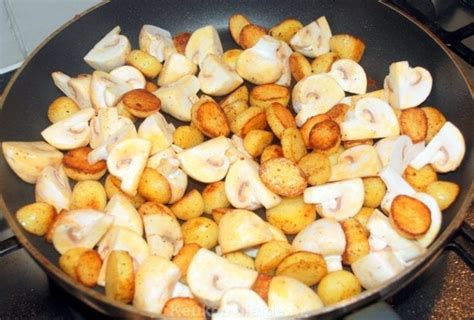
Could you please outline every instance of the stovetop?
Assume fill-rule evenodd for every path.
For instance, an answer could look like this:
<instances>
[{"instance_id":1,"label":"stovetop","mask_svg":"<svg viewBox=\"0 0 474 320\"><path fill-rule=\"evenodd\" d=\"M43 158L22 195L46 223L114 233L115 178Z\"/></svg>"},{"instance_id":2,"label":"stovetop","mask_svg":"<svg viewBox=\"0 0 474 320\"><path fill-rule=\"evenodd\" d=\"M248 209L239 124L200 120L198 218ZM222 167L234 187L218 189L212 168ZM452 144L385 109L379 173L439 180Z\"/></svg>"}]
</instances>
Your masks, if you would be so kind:
<instances>
[{"instance_id":1,"label":"stovetop","mask_svg":"<svg viewBox=\"0 0 474 320\"><path fill-rule=\"evenodd\" d=\"M472 260L470 263L454 243L450 245L430 267L418 278L387 301L402 319L474 319L474 277ZM46 276L44 272L23 248L0 257L0 319L107 319L105 315L100 314L84 304L64 290ZM472 34L474 26L474 0L392 0L392 2L411 14L427 25L442 33L441 38L457 52L460 61L470 78L474 79L472 52L470 58L464 54L474 47L474 38ZM0 212L0 242L13 236ZM13 72L0 76L0 92L2 92ZM465 223L474 228L474 209L472 205ZM466 36L470 31L471 37Z\"/></svg>"}]
</instances>

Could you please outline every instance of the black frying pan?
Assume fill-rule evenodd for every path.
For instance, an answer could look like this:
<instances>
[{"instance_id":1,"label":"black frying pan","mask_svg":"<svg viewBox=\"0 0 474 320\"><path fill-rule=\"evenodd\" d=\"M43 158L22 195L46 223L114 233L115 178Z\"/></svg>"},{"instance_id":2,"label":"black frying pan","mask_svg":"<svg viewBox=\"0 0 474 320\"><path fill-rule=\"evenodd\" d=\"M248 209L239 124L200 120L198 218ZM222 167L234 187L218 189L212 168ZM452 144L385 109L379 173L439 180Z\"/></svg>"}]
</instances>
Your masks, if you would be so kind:
<instances>
[{"instance_id":1,"label":"black frying pan","mask_svg":"<svg viewBox=\"0 0 474 320\"><path fill-rule=\"evenodd\" d=\"M375 82L377 87L381 87L391 61L407 60L414 66L419 65L429 69L434 79L433 90L425 104L438 107L465 135L467 151L463 162L456 172L447 175L442 178L455 181L462 187L458 200L444 213L441 233L426 253L411 266L378 290L368 290L356 297L322 309L313 314L335 317L392 295L421 273L437 256L464 219L469 202L474 174L472 139L473 111L472 88L447 49L417 23L385 4L373 1L346 1L340 0L310 1L267 0L253 1L155 1L151 0L137 1L130 0L105 3L81 15L56 32L33 53L13 78L5 93L0 121L0 140L28 141L41 140L40 131L49 125L46 114L49 103L62 93L52 84L50 73L59 70L71 75L93 71L81 60L94 44L116 25L120 26L136 48L139 29L145 23L157 25L169 30L174 34L184 31L190 31L207 24L212 24L218 29L225 49L236 46L229 35L227 21L231 14L242 13L258 24L269 27L288 17L296 17L305 24L322 15L326 16L334 33L351 33L363 39L367 48L361 64ZM48 244L41 238L30 235L21 228L14 217L14 212L21 206L34 200L33 186L22 182L10 169L0 156L0 209L21 243L46 271L54 279L67 290L95 309L116 317L144 317L152 315L137 311L131 306L111 301L100 292L77 284L62 272L57 266L58 256L52 245Z\"/></svg>"}]
</instances>

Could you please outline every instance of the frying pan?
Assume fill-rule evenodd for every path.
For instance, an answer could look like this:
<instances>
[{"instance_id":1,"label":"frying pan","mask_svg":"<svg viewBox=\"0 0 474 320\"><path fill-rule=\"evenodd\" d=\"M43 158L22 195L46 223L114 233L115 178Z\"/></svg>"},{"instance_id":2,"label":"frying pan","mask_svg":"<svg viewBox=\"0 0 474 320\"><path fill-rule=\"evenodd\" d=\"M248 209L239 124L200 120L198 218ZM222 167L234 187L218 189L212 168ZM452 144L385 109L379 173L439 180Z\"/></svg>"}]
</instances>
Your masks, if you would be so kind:
<instances>
[{"instance_id":1,"label":"frying pan","mask_svg":"<svg viewBox=\"0 0 474 320\"><path fill-rule=\"evenodd\" d=\"M296 17L305 24L324 14L329 21L333 34L350 33L362 38L366 45L366 52L361 63L370 78L374 80L377 88L381 87L389 66L393 61L408 60L413 67L419 65L429 69L434 79L433 89L428 99L424 104L438 107L464 134L467 150L463 163L456 171L442 177L460 184L461 191L457 200L443 215L443 222L440 234L429 250L412 265L378 289L368 290L355 297L303 316L337 317L379 300L389 297L423 272L440 253L455 231L460 227L470 201L474 171L473 165L472 131L473 119L472 88L446 47L416 22L383 2L367 1L322 0L318 1L305 0L299 1L269 0L232 2L205 0L197 1L187 0L178 2L173 0L157 1L150 0L105 2L76 17L49 37L27 60L24 65L15 75L6 90L0 120L0 140L29 141L41 140L40 131L49 125L46 115L49 103L62 93L52 84L50 73L59 70L71 75L93 72L82 59L94 44L116 25L121 25L123 34L129 37L133 47L137 47L139 30L143 24L154 24L169 30L173 34L184 31L191 31L208 24L214 25L218 30L225 49L236 47L228 31L228 18L235 13L242 13L259 25L270 27L286 17ZM14 212L23 205L34 201L33 186L22 182L9 168L0 156L0 209L21 244L45 270L50 276L69 292L93 308L115 317L153 317L148 313L138 311L131 306L108 300L99 289L90 289L78 284L64 274L57 266L58 256L52 245L48 244L41 238L30 235L21 228L14 217Z\"/></svg>"}]
</instances>

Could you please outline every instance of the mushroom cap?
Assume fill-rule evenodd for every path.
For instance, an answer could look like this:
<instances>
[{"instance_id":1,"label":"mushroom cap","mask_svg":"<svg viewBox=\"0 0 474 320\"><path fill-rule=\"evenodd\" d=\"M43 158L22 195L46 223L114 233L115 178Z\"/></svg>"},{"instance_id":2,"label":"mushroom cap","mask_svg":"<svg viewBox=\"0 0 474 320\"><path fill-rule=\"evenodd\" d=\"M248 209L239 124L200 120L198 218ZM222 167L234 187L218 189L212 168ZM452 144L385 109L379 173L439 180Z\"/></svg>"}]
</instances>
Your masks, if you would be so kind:
<instances>
[{"instance_id":1,"label":"mushroom cap","mask_svg":"<svg viewBox=\"0 0 474 320\"><path fill-rule=\"evenodd\" d=\"M281 77L275 82L275 84L288 87L291 85L292 76L290 66L289 58L293 52L293 51L289 45L285 42L284 41L280 41L280 47L277 51L277 55L281 61L282 65L283 65L283 69Z\"/></svg>"},{"instance_id":2,"label":"mushroom cap","mask_svg":"<svg viewBox=\"0 0 474 320\"><path fill-rule=\"evenodd\" d=\"M233 91L240 86L243 82L242 78L226 64L222 61L221 57L214 54L208 54L202 62L198 77L201 89L204 93L216 96L223 96Z\"/></svg>"},{"instance_id":3,"label":"mushroom cap","mask_svg":"<svg viewBox=\"0 0 474 320\"><path fill-rule=\"evenodd\" d=\"M141 89L145 88L146 80L144 76L136 67L128 66L123 66L116 68L110 72L110 75L119 79L125 82L130 85L130 89Z\"/></svg>"},{"instance_id":4,"label":"mushroom cap","mask_svg":"<svg viewBox=\"0 0 474 320\"><path fill-rule=\"evenodd\" d=\"M143 235L143 224L142 219L137 211L130 201L127 197L119 193L117 193L110 199L104 211L105 213L114 217L113 226L126 228L131 230L139 235Z\"/></svg>"},{"instance_id":5,"label":"mushroom cap","mask_svg":"<svg viewBox=\"0 0 474 320\"><path fill-rule=\"evenodd\" d=\"M380 160L383 166L390 166L400 175L404 172L409 163L424 149L424 142L413 144L412 140L407 135L397 136L389 137L379 140L374 146L378 154Z\"/></svg>"},{"instance_id":6,"label":"mushroom cap","mask_svg":"<svg viewBox=\"0 0 474 320\"><path fill-rule=\"evenodd\" d=\"M159 75L158 82L158 86L164 86L172 83L180 79L186 75L195 75L197 72L197 65L185 56L176 52L171 54L165 62L161 71Z\"/></svg>"},{"instance_id":7,"label":"mushroom cap","mask_svg":"<svg viewBox=\"0 0 474 320\"><path fill-rule=\"evenodd\" d=\"M90 95L90 86L92 77L88 74L80 74L76 77L70 79L67 84L70 90L71 96L65 94L76 102L81 109L93 107L92 106Z\"/></svg>"},{"instance_id":8,"label":"mushroom cap","mask_svg":"<svg viewBox=\"0 0 474 320\"><path fill-rule=\"evenodd\" d=\"M114 107L124 94L132 89L130 85L118 77L108 73L101 71L94 71L92 75L91 86L91 99L93 107L98 111L101 108Z\"/></svg>"},{"instance_id":9,"label":"mushroom cap","mask_svg":"<svg viewBox=\"0 0 474 320\"><path fill-rule=\"evenodd\" d=\"M208 25L194 31L188 41L186 45L185 52L185 56L195 64L200 66L208 54L214 54L220 57L223 55L223 49L219 35L216 29L212 25Z\"/></svg>"},{"instance_id":10,"label":"mushroom cap","mask_svg":"<svg viewBox=\"0 0 474 320\"><path fill-rule=\"evenodd\" d=\"M339 59L332 64L330 70L327 74L334 78L343 89L344 91L356 94L365 94L367 89L367 79L366 74L363 68L356 62L350 59Z\"/></svg>"},{"instance_id":11,"label":"mushroom cap","mask_svg":"<svg viewBox=\"0 0 474 320\"><path fill-rule=\"evenodd\" d=\"M175 218L165 213L157 213L155 214L148 214L143 217L147 241L151 254L161 256L167 259L171 259L172 256L176 255L183 246L183 236L181 227Z\"/></svg>"},{"instance_id":12,"label":"mushroom cap","mask_svg":"<svg viewBox=\"0 0 474 320\"><path fill-rule=\"evenodd\" d=\"M266 318L271 316L269 308L264 300L253 290L245 288L234 288L226 291L220 301L218 312L213 314L212 319L214 320L234 318L233 317L246 319L251 318Z\"/></svg>"},{"instance_id":13,"label":"mushroom cap","mask_svg":"<svg viewBox=\"0 0 474 320\"><path fill-rule=\"evenodd\" d=\"M318 56L329 52L330 50L329 41L332 35L332 33L326 18L323 16L312 22L301 29L294 35L290 41L290 45L292 46L294 50L308 57L314 58Z\"/></svg>"},{"instance_id":14,"label":"mushroom cap","mask_svg":"<svg viewBox=\"0 0 474 320\"><path fill-rule=\"evenodd\" d=\"M173 42L171 34L167 30L151 25L143 25L140 31L139 36L139 46L140 50L144 51L158 59L161 63L162 62L167 59L172 53L177 52Z\"/></svg>"},{"instance_id":15,"label":"mushroom cap","mask_svg":"<svg viewBox=\"0 0 474 320\"><path fill-rule=\"evenodd\" d=\"M344 151L338 156L337 163L331 167L331 173L329 181L338 181L348 179L363 177L373 176L377 175L382 168L376 149L370 145L359 145L350 148Z\"/></svg>"},{"instance_id":16,"label":"mushroom cap","mask_svg":"<svg viewBox=\"0 0 474 320\"><path fill-rule=\"evenodd\" d=\"M69 210L70 201L72 192L67 175L65 174L63 166L59 165L58 167L48 166L43 169L37 178L35 188L35 196L36 202L44 202L54 206L57 212L59 212L63 209Z\"/></svg>"},{"instance_id":17,"label":"mushroom cap","mask_svg":"<svg viewBox=\"0 0 474 320\"><path fill-rule=\"evenodd\" d=\"M141 124L138 129L138 136L141 138L146 139L150 141L152 145L151 154L154 154L167 148L173 143L173 135L175 131L175 128L173 124L167 122L163 115L158 112L156 112L146 118Z\"/></svg>"}]
</instances>

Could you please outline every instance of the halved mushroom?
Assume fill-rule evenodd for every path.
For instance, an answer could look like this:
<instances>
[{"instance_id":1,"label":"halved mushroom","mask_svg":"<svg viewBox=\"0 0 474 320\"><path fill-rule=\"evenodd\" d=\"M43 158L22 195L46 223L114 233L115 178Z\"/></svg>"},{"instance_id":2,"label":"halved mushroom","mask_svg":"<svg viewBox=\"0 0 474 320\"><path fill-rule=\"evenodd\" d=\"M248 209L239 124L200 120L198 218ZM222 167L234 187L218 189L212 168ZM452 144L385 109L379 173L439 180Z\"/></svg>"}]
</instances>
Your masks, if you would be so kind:
<instances>
[{"instance_id":1,"label":"halved mushroom","mask_svg":"<svg viewBox=\"0 0 474 320\"><path fill-rule=\"evenodd\" d=\"M151 149L151 154L154 154L167 148L173 143L173 136L175 129L174 124L168 123L162 114L158 112L156 112L146 118L138 128L138 136L141 138L146 139L150 141L152 146Z\"/></svg>"},{"instance_id":2,"label":"halved mushroom","mask_svg":"<svg viewBox=\"0 0 474 320\"><path fill-rule=\"evenodd\" d=\"M87 108L79 111L66 118L51 125L42 131L41 134L46 141L51 145L62 150L69 150L85 146L89 143L91 136L91 131L89 125L89 120L96 114L93 108Z\"/></svg>"},{"instance_id":3,"label":"halved mushroom","mask_svg":"<svg viewBox=\"0 0 474 320\"><path fill-rule=\"evenodd\" d=\"M176 218L162 212L158 213L148 214L143 216L143 220L145 228L147 242L149 246L151 254L163 257L169 260L172 256L176 255L183 246L183 236L181 228Z\"/></svg>"},{"instance_id":4,"label":"halved mushroom","mask_svg":"<svg viewBox=\"0 0 474 320\"><path fill-rule=\"evenodd\" d=\"M51 74L51 75L56 86L68 97L78 104L81 109L86 108L92 107L90 96L90 91L91 75L87 74L81 74L74 78L72 78L62 72L56 71Z\"/></svg>"},{"instance_id":5,"label":"halved mushroom","mask_svg":"<svg viewBox=\"0 0 474 320\"><path fill-rule=\"evenodd\" d=\"M245 288L233 288L225 292L220 301L218 312L212 315L213 320L234 318L243 319L248 319L267 318L271 316L269 308L264 300L253 290Z\"/></svg>"},{"instance_id":6,"label":"halved mushroom","mask_svg":"<svg viewBox=\"0 0 474 320\"><path fill-rule=\"evenodd\" d=\"M338 158L336 164L331 167L331 173L329 181L337 181L354 178L374 176L377 175L382 168L377 152L373 146L369 145L358 145L350 148L341 153Z\"/></svg>"},{"instance_id":7,"label":"halved mushroom","mask_svg":"<svg viewBox=\"0 0 474 320\"><path fill-rule=\"evenodd\" d=\"M290 67L290 63L289 59L293 51L287 43L283 41L280 41L280 47L277 51L277 55L279 58L283 66L283 69L281 77L275 82L275 84L288 87L291 85L292 76Z\"/></svg>"},{"instance_id":8,"label":"halved mushroom","mask_svg":"<svg viewBox=\"0 0 474 320\"><path fill-rule=\"evenodd\" d=\"M62 153L50 145L43 141L31 142L20 142L6 141L2 143L2 149L5 159L12 170L24 181L28 183L34 184L45 167L52 166L57 166L62 163L63 155Z\"/></svg>"},{"instance_id":9,"label":"halved mushroom","mask_svg":"<svg viewBox=\"0 0 474 320\"><path fill-rule=\"evenodd\" d=\"M130 195L135 195L137 191L139 181L146 164L151 148L151 143L147 140L139 138L130 138L122 141L114 145L107 158L107 167L110 173L121 180L121 190Z\"/></svg>"},{"instance_id":10,"label":"halved mushroom","mask_svg":"<svg viewBox=\"0 0 474 320\"><path fill-rule=\"evenodd\" d=\"M379 89L374 91L359 95L346 96L345 98L340 101L340 103L342 103L355 107L356 103L360 100L367 97L371 97L379 99L387 103L388 103L388 90L383 89Z\"/></svg>"},{"instance_id":11,"label":"halved mushroom","mask_svg":"<svg viewBox=\"0 0 474 320\"><path fill-rule=\"evenodd\" d=\"M44 202L54 206L57 212L59 212L63 209L69 209L71 195L72 193L68 178L64 171L63 165L59 165L58 167L48 166L43 169L37 178L35 188L35 196L36 202Z\"/></svg>"},{"instance_id":12,"label":"halved mushroom","mask_svg":"<svg viewBox=\"0 0 474 320\"><path fill-rule=\"evenodd\" d=\"M220 135L219 137L208 140L194 147L190 148L178 153L177 157L181 162L181 167L189 176L198 181L206 183L210 183L218 181L224 178L230 166L230 162L226 154L227 150L231 147L230 139Z\"/></svg>"},{"instance_id":13,"label":"halved mushroom","mask_svg":"<svg viewBox=\"0 0 474 320\"><path fill-rule=\"evenodd\" d=\"M432 77L428 70L421 67L410 68L408 61L401 61L390 64L390 72L384 82L384 88L388 90L389 98L389 102L391 106L397 109L405 109L418 106L429 96L432 88Z\"/></svg>"},{"instance_id":14,"label":"halved mushroom","mask_svg":"<svg viewBox=\"0 0 474 320\"><path fill-rule=\"evenodd\" d=\"M223 96L233 91L242 84L243 80L238 74L222 61L221 57L214 54L208 54L202 62L201 65L198 77L201 89L204 93L215 96Z\"/></svg>"},{"instance_id":15,"label":"halved mushroom","mask_svg":"<svg viewBox=\"0 0 474 320\"><path fill-rule=\"evenodd\" d=\"M139 36L139 46L142 51L144 51L158 59L161 63L162 62L167 59L170 55L176 51L170 32L161 28L151 25L143 25L140 31Z\"/></svg>"},{"instance_id":16,"label":"halved mushroom","mask_svg":"<svg viewBox=\"0 0 474 320\"><path fill-rule=\"evenodd\" d=\"M110 199L104 211L105 213L114 217L114 221L113 226L127 228L141 236L143 235L143 223L141 217L135 208L127 197L119 193L117 193Z\"/></svg>"},{"instance_id":17,"label":"halved mushroom","mask_svg":"<svg viewBox=\"0 0 474 320\"><path fill-rule=\"evenodd\" d=\"M73 248L87 248L92 249L99 241L111 226L113 222L114 218L99 211L91 209L80 209L61 213L54 223L51 231L52 237L52 242L56 250L61 254Z\"/></svg>"},{"instance_id":18,"label":"halved mushroom","mask_svg":"<svg viewBox=\"0 0 474 320\"><path fill-rule=\"evenodd\" d=\"M410 166L418 170L427 164L431 164L436 171L443 173L453 171L461 164L465 153L465 143L463 135L455 125L448 121L443 126L437 134L432 139L423 151L418 154L410 163Z\"/></svg>"},{"instance_id":19,"label":"halved mushroom","mask_svg":"<svg viewBox=\"0 0 474 320\"><path fill-rule=\"evenodd\" d=\"M200 66L208 54L213 54L219 57L223 56L223 50L219 35L216 29L213 26L209 25L198 29L193 32L186 45L185 52L186 57L194 63Z\"/></svg>"},{"instance_id":20,"label":"halved mushroom","mask_svg":"<svg viewBox=\"0 0 474 320\"><path fill-rule=\"evenodd\" d=\"M345 91L350 93L359 94L365 94L367 89L367 79L366 74L363 68L356 62L350 59L340 59L332 63L330 72L327 74L334 78L343 89Z\"/></svg>"},{"instance_id":21,"label":"halved mushroom","mask_svg":"<svg viewBox=\"0 0 474 320\"><path fill-rule=\"evenodd\" d=\"M238 160L241 159L241 160L246 159L253 159L253 158L247 151L243 143L243 139L239 136L235 134L231 136L231 141L232 147L227 150L226 154L229 159L231 164L232 164Z\"/></svg>"},{"instance_id":22,"label":"halved mushroom","mask_svg":"<svg viewBox=\"0 0 474 320\"><path fill-rule=\"evenodd\" d=\"M200 89L200 84L198 78L192 75L188 75L183 77L179 80L166 86L161 87L153 93L161 100L161 110L164 112L169 114L179 120L188 122L191 121L191 111L193 104L199 100L197 93Z\"/></svg>"},{"instance_id":23,"label":"halved mushroom","mask_svg":"<svg viewBox=\"0 0 474 320\"><path fill-rule=\"evenodd\" d=\"M301 29L294 35L290 41L290 45L292 46L294 50L308 57L314 58L318 56L329 52L330 48L329 41L332 35L331 30L327 21L325 17L323 16L312 22Z\"/></svg>"},{"instance_id":24,"label":"halved mushroom","mask_svg":"<svg viewBox=\"0 0 474 320\"><path fill-rule=\"evenodd\" d=\"M306 251L316 253L322 255L326 261L328 272L330 272L342 269L342 254L344 253L346 245L346 240L344 231L339 223L333 218L322 218L313 222L298 233L291 244L296 251Z\"/></svg>"},{"instance_id":25,"label":"halved mushroom","mask_svg":"<svg viewBox=\"0 0 474 320\"><path fill-rule=\"evenodd\" d=\"M250 289L257 278L257 272L243 267L233 263L209 250L202 248L194 255L187 272L187 282L193 294L200 300L208 306L213 307L217 307L222 297L227 290L234 288L245 288Z\"/></svg>"},{"instance_id":26,"label":"halved mushroom","mask_svg":"<svg viewBox=\"0 0 474 320\"><path fill-rule=\"evenodd\" d=\"M172 298L179 297L183 297L194 298L194 297L189 287L181 282L179 281L178 281L173 289L172 296Z\"/></svg>"},{"instance_id":27,"label":"halved mushroom","mask_svg":"<svg viewBox=\"0 0 474 320\"><path fill-rule=\"evenodd\" d=\"M252 47L243 51L239 57L236 68L237 73L246 80L256 85L272 83L278 80L282 75L284 65L278 55L278 51L281 46L281 42L267 35L261 37L259 41Z\"/></svg>"},{"instance_id":28,"label":"halved mushroom","mask_svg":"<svg viewBox=\"0 0 474 320\"><path fill-rule=\"evenodd\" d=\"M101 71L94 71L92 75L91 86L91 99L93 107L98 111L101 108L114 107L124 94L132 89L130 85L126 82L119 78L108 73Z\"/></svg>"},{"instance_id":29,"label":"halved mushroom","mask_svg":"<svg viewBox=\"0 0 474 320\"><path fill-rule=\"evenodd\" d=\"M127 37L123 35L120 35L121 29L118 25L107 34L90 50L84 58L84 61L94 69L108 72L116 68L125 64L127 55L131 52L131 45Z\"/></svg>"},{"instance_id":30,"label":"halved mushroom","mask_svg":"<svg viewBox=\"0 0 474 320\"><path fill-rule=\"evenodd\" d=\"M424 148L424 142L413 144L412 140L406 135L401 136L387 137L378 141L374 146L378 154L380 160L383 166L391 166L400 176L404 172L408 165Z\"/></svg>"},{"instance_id":31,"label":"halved mushroom","mask_svg":"<svg viewBox=\"0 0 474 320\"><path fill-rule=\"evenodd\" d=\"M281 202L281 198L266 187L260 178L259 173L259 164L250 158L243 158L235 161L231 166L225 180L225 190L227 198L232 205L236 208L251 210L255 210L263 206L268 209L277 205Z\"/></svg>"},{"instance_id":32,"label":"halved mushroom","mask_svg":"<svg viewBox=\"0 0 474 320\"><path fill-rule=\"evenodd\" d=\"M358 140L374 138L381 138L395 136L399 135L400 130L398 120L392 108L385 102L377 98L369 97L359 99L356 105L354 111L348 111L344 120L341 124L341 138L343 141L352 140Z\"/></svg>"},{"instance_id":33,"label":"halved mushroom","mask_svg":"<svg viewBox=\"0 0 474 320\"><path fill-rule=\"evenodd\" d=\"M130 66L122 66L117 68L116 68L110 72L110 75L119 79L130 85L130 89L141 89L145 88L146 80L144 76L137 68Z\"/></svg>"},{"instance_id":34,"label":"halved mushroom","mask_svg":"<svg viewBox=\"0 0 474 320\"><path fill-rule=\"evenodd\" d=\"M306 189L304 193L304 203L312 203L320 205L320 214L324 217L331 217L339 221L355 216L362 207L364 199L364 186L361 178L356 178L311 187Z\"/></svg>"},{"instance_id":35,"label":"halved mushroom","mask_svg":"<svg viewBox=\"0 0 474 320\"><path fill-rule=\"evenodd\" d=\"M158 82L158 86L164 86L174 82L180 79L186 75L195 75L197 72L197 66L189 59L185 56L179 53L175 52L169 56L164 64L162 69L159 75Z\"/></svg>"},{"instance_id":36,"label":"halved mushroom","mask_svg":"<svg viewBox=\"0 0 474 320\"><path fill-rule=\"evenodd\" d=\"M344 98L344 92L336 80L325 74L316 74L305 77L294 86L292 93L292 102L295 112L297 112L296 120L297 126L302 126L310 117L327 112L343 98Z\"/></svg>"}]
</instances>

